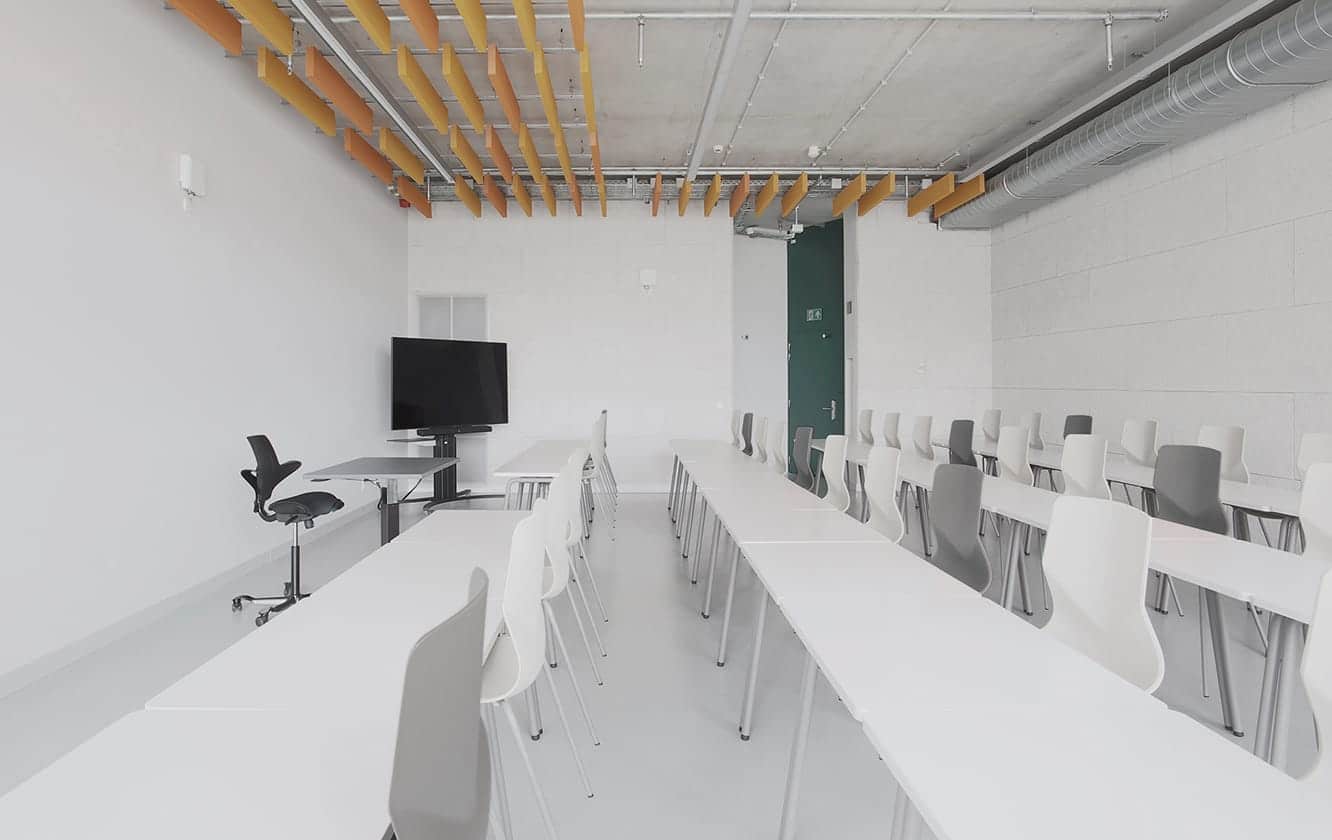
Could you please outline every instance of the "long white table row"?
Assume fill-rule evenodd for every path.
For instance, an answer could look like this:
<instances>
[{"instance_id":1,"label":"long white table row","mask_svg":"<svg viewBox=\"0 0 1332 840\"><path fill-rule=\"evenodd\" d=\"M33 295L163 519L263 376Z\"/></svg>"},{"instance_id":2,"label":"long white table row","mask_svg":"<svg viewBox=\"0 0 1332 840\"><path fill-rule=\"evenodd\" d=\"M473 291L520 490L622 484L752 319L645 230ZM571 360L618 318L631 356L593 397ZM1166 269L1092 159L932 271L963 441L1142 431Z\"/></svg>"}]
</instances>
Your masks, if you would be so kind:
<instances>
[{"instance_id":1,"label":"long white table row","mask_svg":"<svg viewBox=\"0 0 1332 840\"><path fill-rule=\"evenodd\" d=\"M1249 754L1236 750L1198 725L943 574L902 547L882 539L760 542L750 536L737 547L809 651L780 831L783 840L794 836L801 770L806 747L816 672L821 671L865 730L927 824L940 839L1058 837L1195 836L1246 838L1258 833L1286 837L1325 836L1332 828L1332 806ZM771 486L786 480L721 443L672 441L687 487L695 487L722 524L741 521L757 531L763 500L786 496ZM673 514L687 521L695 507L682 490L673 496ZM769 506L767 520L797 520L791 507ZM748 691L741 723L753 713ZM787 534L793 526L773 525L772 534ZM751 686L759 660L751 660Z\"/></svg>"},{"instance_id":2,"label":"long white table row","mask_svg":"<svg viewBox=\"0 0 1332 840\"><path fill-rule=\"evenodd\" d=\"M490 576L485 630L487 648L500 633L500 609L512 532L527 511L436 511L272 621L242 639L148 702L146 709L121 719L0 799L0 837L34 840L80 840L98 837L149 840L231 840L240 835L257 840L379 840L388 825L388 790L406 662L415 641L465 604L472 569L479 566Z\"/></svg>"}]
</instances>

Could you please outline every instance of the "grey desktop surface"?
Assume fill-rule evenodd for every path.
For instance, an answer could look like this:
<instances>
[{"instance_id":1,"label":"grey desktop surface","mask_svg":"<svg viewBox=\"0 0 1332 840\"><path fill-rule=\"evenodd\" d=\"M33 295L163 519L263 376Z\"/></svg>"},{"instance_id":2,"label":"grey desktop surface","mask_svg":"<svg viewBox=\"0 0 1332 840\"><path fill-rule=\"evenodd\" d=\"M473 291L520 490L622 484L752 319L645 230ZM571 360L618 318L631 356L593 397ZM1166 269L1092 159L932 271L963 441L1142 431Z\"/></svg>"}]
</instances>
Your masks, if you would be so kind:
<instances>
[{"instance_id":1,"label":"grey desktop surface","mask_svg":"<svg viewBox=\"0 0 1332 840\"><path fill-rule=\"evenodd\" d=\"M304 479L316 481L334 479L378 479L383 480L421 478L457 464L459 459L452 457L443 458L427 457L362 457L304 474Z\"/></svg>"}]
</instances>

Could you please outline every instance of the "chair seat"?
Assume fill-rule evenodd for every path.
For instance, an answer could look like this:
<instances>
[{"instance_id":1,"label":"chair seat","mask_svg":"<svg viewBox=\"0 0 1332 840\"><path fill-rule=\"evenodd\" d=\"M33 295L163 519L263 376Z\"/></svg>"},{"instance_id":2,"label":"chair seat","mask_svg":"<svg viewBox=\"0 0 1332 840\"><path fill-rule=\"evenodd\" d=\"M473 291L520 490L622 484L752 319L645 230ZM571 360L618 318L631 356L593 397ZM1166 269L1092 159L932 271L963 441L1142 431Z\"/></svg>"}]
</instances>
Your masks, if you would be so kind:
<instances>
[{"instance_id":1,"label":"chair seat","mask_svg":"<svg viewBox=\"0 0 1332 840\"><path fill-rule=\"evenodd\" d=\"M299 521L313 519L340 509L344 506L342 501L332 494L317 491L304 493L271 502L268 507L272 513L289 521Z\"/></svg>"}]
</instances>

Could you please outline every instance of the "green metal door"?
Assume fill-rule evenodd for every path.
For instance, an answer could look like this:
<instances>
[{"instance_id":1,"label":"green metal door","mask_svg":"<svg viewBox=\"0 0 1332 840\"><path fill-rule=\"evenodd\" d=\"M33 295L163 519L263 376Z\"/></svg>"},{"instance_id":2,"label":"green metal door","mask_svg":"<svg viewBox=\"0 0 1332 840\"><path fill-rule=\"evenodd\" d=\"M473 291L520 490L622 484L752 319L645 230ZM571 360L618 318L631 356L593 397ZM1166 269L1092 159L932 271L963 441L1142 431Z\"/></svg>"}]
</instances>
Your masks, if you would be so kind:
<instances>
[{"instance_id":1,"label":"green metal door","mask_svg":"<svg viewBox=\"0 0 1332 840\"><path fill-rule=\"evenodd\" d=\"M813 426L815 439L844 432L844 366L843 228L840 218L819 227L809 226L788 246L788 351L789 440L799 426Z\"/></svg>"}]
</instances>

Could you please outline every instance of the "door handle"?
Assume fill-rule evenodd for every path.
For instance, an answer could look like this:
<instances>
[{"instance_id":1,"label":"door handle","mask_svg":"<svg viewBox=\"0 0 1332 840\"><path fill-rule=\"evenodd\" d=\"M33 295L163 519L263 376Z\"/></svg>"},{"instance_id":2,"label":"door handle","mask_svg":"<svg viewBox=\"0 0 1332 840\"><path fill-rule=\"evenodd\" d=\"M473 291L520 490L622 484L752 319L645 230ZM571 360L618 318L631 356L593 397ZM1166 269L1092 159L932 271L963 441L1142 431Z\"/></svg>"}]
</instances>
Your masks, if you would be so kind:
<instances>
[{"instance_id":1,"label":"door handle","mask_svg":"<svg viewBox=\"0 0 1332 840\"><path fill-rule=\"evenodd\" d=\"M830 412L830 420L835 422L837 411L837 404L835 400L830 400L830 406L821 407L821 410Z\"/></svg>"}]
</instances>

